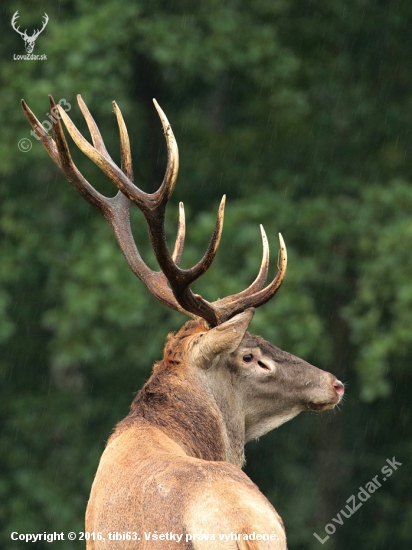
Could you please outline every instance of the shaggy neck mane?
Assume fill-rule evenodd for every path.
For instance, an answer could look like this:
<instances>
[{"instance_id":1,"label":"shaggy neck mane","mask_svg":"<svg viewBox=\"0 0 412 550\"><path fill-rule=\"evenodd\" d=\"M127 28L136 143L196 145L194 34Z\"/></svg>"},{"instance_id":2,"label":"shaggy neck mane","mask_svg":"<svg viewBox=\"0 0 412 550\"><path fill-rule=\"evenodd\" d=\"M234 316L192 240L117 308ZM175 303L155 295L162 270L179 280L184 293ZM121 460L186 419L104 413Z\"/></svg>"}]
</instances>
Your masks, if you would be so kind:
<instances>
[{"instance_id":1,"label":"shaggy neck mane","mask_svg":"<svg viewBox=\"0 0 412 550\"><path fill-rule=\"evenodd\" d=\"M160 429L169 437L181 446L188 455L199 459L218 461L227 459L227 447L223 433L224 429L222 416L216 404L202 389L183 359L187 338L197 332L205 332L204 321L188 321L177 334L169 334L165 348L163 360L155 363L151 377L138 393L131 406L128 416L118 424L111 439L127 429L142 422L146 422Z\"/></svg>"}]
</instances>

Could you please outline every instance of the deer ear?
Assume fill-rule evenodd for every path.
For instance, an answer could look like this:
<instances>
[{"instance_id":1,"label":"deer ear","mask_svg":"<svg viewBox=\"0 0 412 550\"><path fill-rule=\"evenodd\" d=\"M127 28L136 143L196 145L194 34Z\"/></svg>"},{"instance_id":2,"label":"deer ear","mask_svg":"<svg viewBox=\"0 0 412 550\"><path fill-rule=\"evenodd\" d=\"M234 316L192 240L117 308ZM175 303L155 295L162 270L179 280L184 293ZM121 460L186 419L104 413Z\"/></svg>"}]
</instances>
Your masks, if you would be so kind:
<instances>
[{"instance_id":1,"label":"deer ear","mask_svg":"<svg viewBox=\"0 0 412 550\"><path fill-rule=\"evenodd\" d=\"M254 309L250 308L217 326L200 335L194 343L190 353L192 361L203 368L210 368L213 364L219 355L233 352L240 344L249 326L254 314Z\"/></svg>"}]
</instances>

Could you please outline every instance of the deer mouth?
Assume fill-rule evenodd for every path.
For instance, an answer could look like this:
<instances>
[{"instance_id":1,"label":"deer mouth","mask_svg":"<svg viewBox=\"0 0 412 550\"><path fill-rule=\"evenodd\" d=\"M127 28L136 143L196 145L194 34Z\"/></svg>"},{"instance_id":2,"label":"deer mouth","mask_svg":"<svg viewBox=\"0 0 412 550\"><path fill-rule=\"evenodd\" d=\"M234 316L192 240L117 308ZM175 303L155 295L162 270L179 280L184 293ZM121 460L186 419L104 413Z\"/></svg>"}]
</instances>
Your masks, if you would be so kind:
<instances>
[{"instance_id":1,"label":"deer mouth","mask_svg":"<svg viewBox=\"0 0 412 550\"><path fill-rule=\"evenodd\" d=\"M337 401L335 398L334 402L322 403L310 403L306 406L309 410L318 411L322 411L334 408L339 402L339 398Z\"/></svg>"}]
</instances>

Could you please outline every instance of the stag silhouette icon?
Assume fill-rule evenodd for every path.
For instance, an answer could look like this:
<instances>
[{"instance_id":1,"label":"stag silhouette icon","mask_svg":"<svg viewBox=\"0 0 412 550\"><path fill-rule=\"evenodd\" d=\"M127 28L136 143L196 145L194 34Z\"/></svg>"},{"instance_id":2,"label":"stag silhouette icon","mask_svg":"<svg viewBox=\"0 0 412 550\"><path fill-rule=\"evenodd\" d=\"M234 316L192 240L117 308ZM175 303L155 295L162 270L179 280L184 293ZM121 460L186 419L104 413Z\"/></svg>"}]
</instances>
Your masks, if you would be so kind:
<instances>
[{"instance_id":1,"label":"stag silhouette icon","mask_svg":"<svg viewBox=\"0 0 412 550\"><path fill-rule=\"evenodd\" d=\"M16 27L16 23L19 16L17 11L16 11L11 21L12 26L15 31L20 34L23 39L25 43L25 48L28 53L32 53L35 45L35 41L47 25L49 18L46 12L43 17L44 19L43 25L41 29L34 30L31 36L27 36L27 29L23 32L19 31L20 27Z\"/></svg>"}]
</instances>

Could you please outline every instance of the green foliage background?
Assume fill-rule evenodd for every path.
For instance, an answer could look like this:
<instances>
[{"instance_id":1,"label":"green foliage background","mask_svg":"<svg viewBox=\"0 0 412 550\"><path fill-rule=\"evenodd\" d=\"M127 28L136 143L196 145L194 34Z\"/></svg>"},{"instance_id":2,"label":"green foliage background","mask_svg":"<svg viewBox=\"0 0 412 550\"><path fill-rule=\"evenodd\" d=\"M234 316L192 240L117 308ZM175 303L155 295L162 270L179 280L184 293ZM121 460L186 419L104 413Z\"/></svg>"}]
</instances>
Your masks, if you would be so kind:
<instances>
[{"instance_id":1,"label":"green foliage background","mask_svg":"<svg viewBox=\"0 0 412 550\"><path fill-rule=\"evenodd\" d=\"M310 550L322 547L312 534L324 535L324 528L357 489L379 473L387 458L395 457L403 466L323 546L334 550L408 548L412 537L411 416L412 352L412 22L412 4L406 0L214 0L190 1L70 0L33 2L12 0L1 5L0 198L0 550L19 548L10 538L10 532L81 531L88 494L101 452L114 424L126 414L132 398L149 374L152 362L160 357L167 332L179 329L185 317L161 307L129 271L106 222L68 185L36 139L30 152L19 152L17 142L31 134L18 102L23 96L40 120L47 119L49 93L72 104L70 115L87 136L74 96L80 92L97 120L111 155L118 160L118 135L110 101L116 98L128 125L134 154L135 180L143 190L154 191L162 179L166 158L160 122L150 100L155 96L171 121L182 156L177 188L168 210L168 230L171 244L176 228L178 200L185 201L189 228L183 264L190 266L202 255L211 233L219 200L227 192L228 202L222 244L213 266L195 288L210 300L244 288L254 277L260 261L259 222L267 228L275 264L278 230L286 240L290 258L287 278L276 300L258 310L250 330L347 381L347 399L338 412L303 415L247 447L247 472L284 517L290 549ZM9 23L18 9L21 29L38 27L44 11L51 17L33 52L47 54L47 61L14 61L12 55L25 53L23 41ZM113 185L71 145L78 168L104 193L113 194ZM151 266L155 267L141 214L135 211L132 219L139 248ZM60 542L58 548L82 548L82 543Z\"/></svg>"}]
</instances>

